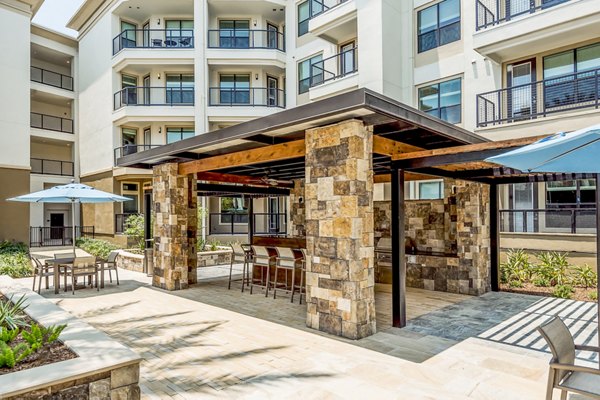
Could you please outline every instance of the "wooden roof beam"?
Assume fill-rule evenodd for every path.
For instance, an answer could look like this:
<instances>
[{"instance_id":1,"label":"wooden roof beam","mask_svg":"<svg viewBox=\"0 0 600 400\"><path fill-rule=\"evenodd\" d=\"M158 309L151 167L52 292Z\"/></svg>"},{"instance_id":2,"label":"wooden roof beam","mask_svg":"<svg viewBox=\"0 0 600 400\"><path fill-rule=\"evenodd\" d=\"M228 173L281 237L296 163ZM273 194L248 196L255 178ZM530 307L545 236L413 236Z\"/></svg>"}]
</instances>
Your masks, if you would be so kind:
<instances>
[{"instance_id":1,"label":"wooden roof beam","mask_svg":"<svg viewBox=\"0 0 600 400\"><path fill-rule=\"evenodd\" d=\"M423 150L423 148L407 144L390 139L381 136L373 135L373 153L384 155L392 157L404 153L417 152Z\"/></svg>"}]
</instances>

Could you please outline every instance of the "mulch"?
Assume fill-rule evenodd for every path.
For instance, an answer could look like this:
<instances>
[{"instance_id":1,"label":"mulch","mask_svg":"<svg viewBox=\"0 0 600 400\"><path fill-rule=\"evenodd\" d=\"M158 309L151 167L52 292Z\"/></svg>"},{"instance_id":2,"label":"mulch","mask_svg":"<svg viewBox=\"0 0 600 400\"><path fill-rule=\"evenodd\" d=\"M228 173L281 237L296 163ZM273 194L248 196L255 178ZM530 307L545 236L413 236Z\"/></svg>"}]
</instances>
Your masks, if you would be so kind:
<instances>
[{"instance_id":1,"label":"mulch","mask_svg":"<svg viewBox=\"0 0 600 400\"><path fill-rule=\"evenodd\" d=\"M530 283L524 283L522 288L511 287L507 284L501 284L500 287L501 291L523 294L549 297L553 297L552 293L554 289L553 287L538 287ZM589 293L596 292L596 288L592 288L574 287L575 292L572 294L571 299L581 301L593 302L597 302L597 300L594 300L589 297Z\"/></svg>"}]
</instances>

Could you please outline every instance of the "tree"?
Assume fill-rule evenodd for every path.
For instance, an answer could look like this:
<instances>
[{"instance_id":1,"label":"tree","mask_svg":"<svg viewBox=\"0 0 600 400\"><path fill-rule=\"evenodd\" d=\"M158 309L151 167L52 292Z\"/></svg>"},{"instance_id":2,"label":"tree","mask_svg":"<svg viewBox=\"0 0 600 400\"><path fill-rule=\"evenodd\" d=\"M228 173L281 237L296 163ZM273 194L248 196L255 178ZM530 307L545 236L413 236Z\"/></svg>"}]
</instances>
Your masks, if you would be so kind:
<instances>
[{"instance_id":1,"label":"tree","mask_svg":"<svg viewBox=\"0 0 600 400\"><path fill-rule=\"evenodd\" d=\"M130 237L135 241L137 246L140 250L144 250L145 246L145 238L144 215L139 214L135 215L132 215L127 218L125 222L125 227L124 234Z\"/></svg>"}]
</instances>

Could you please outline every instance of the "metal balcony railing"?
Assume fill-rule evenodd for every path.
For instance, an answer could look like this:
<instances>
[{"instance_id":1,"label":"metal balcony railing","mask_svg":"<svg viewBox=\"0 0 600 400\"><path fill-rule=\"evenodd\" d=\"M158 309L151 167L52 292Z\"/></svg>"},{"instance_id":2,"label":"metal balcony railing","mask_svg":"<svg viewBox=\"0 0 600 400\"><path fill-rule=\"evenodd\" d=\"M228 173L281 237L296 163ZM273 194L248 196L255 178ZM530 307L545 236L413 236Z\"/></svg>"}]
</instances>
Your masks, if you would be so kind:
<instances>
[{"instance_id":1,"label":"metal balcony railing","mask_svg":"<svg viewBox=\"0 0 600 400\"><path fill-rule=\"evenodd\" d=\"M572 234L581 233L593 233L596 229L596 208L557 208L535 209L512 209L500 210L500 228L501 232L512 233L568 233Z\"/></svg>"},{"instance_id":2,"label":"metal balcony railing","mask_svg":"<svg viewBox=\"0 0 600 400\"><path fill-rule=\"evenodd\" d=\"M540 11L572 0L476 0L476 30L486 29L485 28L503 23L515 18L520 17Z\"/></svg>"},{"instance_id":3,"label":"metal balcony railing","mask_svg":"<svg viewBox=\"0 0 600 400\"><path fill-rule=\"evenodd\" d=\"M310 19L314 18L350 0L308 0L312 2L311 7Z\"/></svg>"},{"instance_id":4,"label":"metal balcony railing","mask_svg":"<svg viewBox=\"0 0 600 400\"><path fill-rule=\"evenodd\" d=\"M118 234L123 234L127 228L127 223L126 223L128 218L133 215L141 215L138 213L118 213L120 214L115 214L115 233Z\"/></svg>"},{"instance_id":5,"label":"metal balcony railing","mask_svg":"<svg viewBox=\"0 0 600 400\"><path fill-rule=\"evenodd\" d=\"M235 49L273 49L285 52L285 37L283 33L273 30L230 29L218 29L214 30L208 30L208 48Z\"/></svg>"},{"instance_id":6,"label":"metal balcony railing","mask_svg":"<svg viewBox=\"0 0 600 400\"><path fill-rule=\"evenodd\" d=\"M128 155L158 147L161 145L156 145L144 144L140 145L130 144L124 146L118 147L114 149L114 161L115 167L117 164L117 160L122 157Z\"/></svg>"},{"instance_id":7,"label":"metal balcony railing","mask_svg":"<svg viewBox=\"0 0 600 400\"><path fill-rule=\"evenodd\" d=\"M248 228L249 218L247 213L209 213L209 235L239 235L248 234ZM286 213L254 213L254 233L257 235L285 235L287 231L287 217Z\"/></svg>"},{"instance_id":8,"label":"metal balcony railing","mask_svg":"<svg viewBox=\"0 0 600 400\"><path fill-rule=\"evenodd\" d=\"M32 66L30 68L30 77L31 81L67 90L72 91L73 89L73 78L70 76L36 67Z\"/></svg>"},{"instance_id":9,"label":"metal balcony railing","mask_svg":"<svg viewBox=\"0 0 600 400\"><path fill-rule=\"evenodd\" d=\"M30 112L30 126L34 128L49 130L67 133L73 133L73 120L71 119L53 116L34 112Z\"/></svg>"},{"instance_id":10,"label":"metal balcony railing","mask_svg":"<svg viewBox=\"0 0 600 400\"><path fill-rule=\"evenodd\" d=\"M74 176L74 163L70 161L53 160L49 159L31 158L31 173L40 174L51 175L70 176Z\"/></svg>"},{"instance_id":11,"label":"metal balcony railing","mask_svg":"<svg viewBox=\"0 0 600 400\"><path fill-rule=\"evenodd\" d=\"M194 87L187 88L175 87L128 87L119 91L114 94L114 109L116 110L126 106L194 106Z\"/></svg>"},{"instance_id":12,"label":"metal balcony railing","mask_svg":"<svg viewBox=\"0 0 600 400\"><path fill-rule=\"evenodd\" d=\"M189 49L194 47L194 33L193 29L128 29L123 31L113 39L113 56L125 48L178 49Z\"/></svg>"},{"instance_id":13,"label":"metal balcony railing","mask_svg":"<svg viewBox=\"0 0 600 400\"><path fill-rule=\"evenodd\" d=\"M600 95L599 91L600 69L596 69L557 77L489 92L477 95L476 101L477 113L477 127L483 127L533 119L565 111L590 108L598 108Z\"/></svg>"},{"instance_id":14,"label":"metal balcony railing","mask_svg":"<svg viewBox=\"0 0 600 400\"><path fill-rule=\"evenodd\" d=\"M264 88L258 88L236 89L213 87L209 89L209 106L233 106L260 107L270 107L285 108L285 93L282 89Z\"/></svg>"},{"instance_id":15,"label":"metal balcony railing","mask_svg":"<svg viewBox=\"0 0 600 400\"><path fill-rule=\"evenodd\" d=\"M311 88L333 80L341 78L354 73L358 71L357 55L358 47L353 47L315 63L310 66L310 77L299 81L299 84L302 92L306 91L306 87Z\"/></svg>"},{"instance_id":16,"label":"metal balcony railing","mask_svg":"<svg viewBox=\"0 0 600 400\"><path fill-rule=\"evenodd\" d=\"M61 246L72 245L72 231L73 227L69 226L53 226L49 227L30 227L30 247ZM76 239L83 237L95 237L95 226L75 226Z\"/></svg>"}]
</instances>

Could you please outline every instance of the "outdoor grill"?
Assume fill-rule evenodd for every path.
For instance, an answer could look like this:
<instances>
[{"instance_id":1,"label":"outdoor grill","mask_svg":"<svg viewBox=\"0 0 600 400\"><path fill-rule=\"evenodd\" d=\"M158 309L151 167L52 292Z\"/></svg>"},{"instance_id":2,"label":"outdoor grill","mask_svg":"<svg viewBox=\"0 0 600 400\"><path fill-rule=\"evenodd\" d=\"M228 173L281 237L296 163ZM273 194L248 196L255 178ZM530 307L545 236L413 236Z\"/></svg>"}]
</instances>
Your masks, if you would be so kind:
<instances>
[{"instance_id":1,"label":"outdoor grill","mask_svg":"<svg viewBox=\"0 0 600 400\"><path fill-rule=\"evenodd\" d=\"M392 251L391 238L387 237L383 237L379 239L375 248L375 282L380 283L391 283L392 265Z\"/></svg>"}]
</instances>

